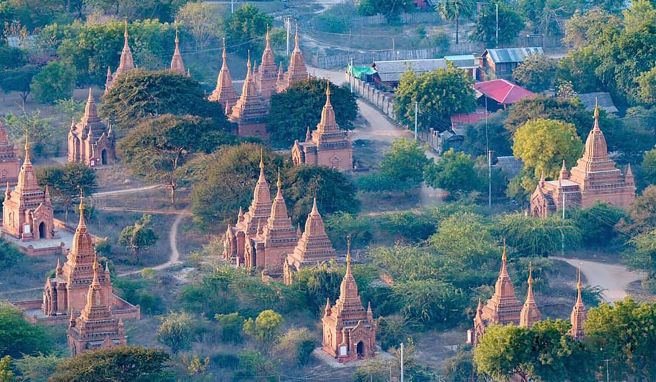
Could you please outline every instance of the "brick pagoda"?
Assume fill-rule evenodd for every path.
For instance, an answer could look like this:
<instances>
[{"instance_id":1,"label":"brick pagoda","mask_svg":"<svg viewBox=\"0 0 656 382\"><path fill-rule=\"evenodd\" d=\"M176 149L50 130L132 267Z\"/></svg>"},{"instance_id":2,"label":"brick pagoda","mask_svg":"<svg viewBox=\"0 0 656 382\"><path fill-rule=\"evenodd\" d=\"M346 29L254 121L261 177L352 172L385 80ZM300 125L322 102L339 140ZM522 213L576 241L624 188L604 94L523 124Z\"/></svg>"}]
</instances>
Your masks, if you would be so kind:
<instances>
[{"instance_id":1,"label":"brick pagoda","mask_svg":"<svg viewBox=\"0 0 656 382\"><path fill-rule=\"evenodd\" d=\"M135 307L113 294L109 270L99 271L95 270L96 258L94 239L87 229L84 213L84 204L80 202L80 217L66 261L62 268L58 259L55 276L46 280L43 295L42 311L46 318L59 319L63 316L69 315L71 311L75 314L83 310L86 304L86 298L89 287L94 279L98 283L97 288L102 288L103 303L122 317L128 319L139 319L140 315L139 307Z\"/></svg>"},{"instance_id":2,"label":"brick pagoda","mask_svg":"<svg viewBox=\"0 0 656 382\"><path fill-rule=\"evenodd\" d=\"M132 55L131 50L128 43L128 27L126 19L124 30L124 45L121 53L119 65L113 75L111 72L111 69L108 67L105 86L105 93L107 93L111 87L114 81L119 75L135 69L134 61Z\"/></svg>"},{"instance_id":3,"label":"brick pagoda","mask_svg":"<svg viewBox=\"0 0 656 382\"><path fill-rule=\"evenodd\" d=\"M0 120L0 181L2 185L9 183L10 186L15 186L18 181L18 175L20 171L20 162L18 158L14 144L10 143L4 124Z\"/></svg>"},{"instance_id":4,"label":"brick pagoda","mask_svg":"<svg viewBox=\"0 0 656 382\"><path fill-rule=\"evenodd\" d=\"M181 54L179 48L179 40L177 27L176 26L175 41L175 47L170 66L170 70L175 73L183 75L187 75Z\"/></svg>"},{"instance_id":5,"label":"brick pagoda","mask_svg":"<svg viewBox=\"0 0 656 382\"><path fill-rule=\"evenodd\" d=\"M579 268L577 274L577 299L575 304L572 309L570 317L571 327L569 334L573 337L577 339L583 338L584 334L583 325L587 317L587 312L582 300L582 288L581 273Z\"/></svg>"},{"instance_id":6,"label":"brick pagoda","mask_svg":"<svg viewBox=\"0 0 656 382\"><path fill-rule=\"evenodd\" d=\"M29 140L26 135L25 154L25 159L19 172L17 185L14 190L10 190L8 182L3 203L3 219L2 232L23 241L27 241L43 239L52 239L54 235L54 223L53 210L47 185L43 192L39 185L31 163Z\"/></svg>"},{"instance_id":7,"label":"brick pagoda","mask_svg":"<svg viewBox=\"0 0 656 382\"><path fill-rule=\"evenodd\" d=\"M95 256L92 265L92 280L87 288L85 303L79 315L75 317L76 313L72 310L67 336L72 357L88 351L110 348L127 344L124 325L121 319L113 316L110 303L111 293L107 293L106 287L101 284L99 266Z\"/></svg>"},{"instance_id":8,"label":"brick pagoda","mask_svg":"<svg viewBox=\"0 0 656 382\"><path fill-rule=\"evenodd\" d=\"M223 39L222 64L217 80L216 88L213 91L208 98L209 101L218 102L222 105L225 111L225 115L228 116L231 114L232 108L236 103L239 98L239 96L235 90L232 81L227 62L227 57L225 39Z\"/></svg>"},{"instance_id":9,"label":"brick pagoda","mask_svg":"<svg viewBox=\"0 0 656 382\"><path fill-rule=\"evenodd\" d=\"M75 163L81 163L91 167L102 165L112 164L116 161L115 150L115 137L111 128L109 128L102 122L97 113L96 107L91 89L89 89L88 97L83 116L79 122L72 124L71 128L68 135L68 162Z\"/></svg>"},{"instance_id":10,"label":"brick pagoda","mask_svg":"<svg viewBox=\"0 0 656 382\"><path fill-rule=\"evenodd\" d=\"M545 181L543 175L530 199L530 211L531 215L543 218L554 212L563 209L563 202L566 208L577 207L588 208L599 202L627 209L635 199L635 183L630 164L624 174L615 166L615 162L609 158L605 137L599 126L599 108L595 105L594 118L594 125L587 138L583 157L577 161L577 165L568 172L564 162L558 180Z\"/></svg>"},{"instance_id":11,"label":"brick pagoda","mask_svg":"<svg viewBox=\"0 0 656 382\"><path fill-rule=\"evenodd\" d=\"M266 118L268 114L269 108L268 102L264 100L257 91L254 76L252 70L250 56L247 61L247 72L240 97L232 108L229 118L230 121L237 124L237 131L239 136L254 136L263 138L267 138L266 123Z\"/></svg>"},{"instance_id":12,"label":"brick pagoda","mask_svg":"<svg viewBox=\"0 0 656 382\"><path fill-rule=\"evenodd\" d=\"M295 33L295 45L292 53L290 59L288 70L284 75L282 79L278 81L277 88L279 92L283 91L293 85L293 84L307 80L308 76L307 68L305 64L303 55L300 49L299 41L298 26Z\"/></svg>"},{"instance_id":13,"label":"brick pagoda","mask_svg":"<svg viewBox=\"0 0 656 382\"><path fill-rule=\"evenodd\" d=\"M347 131L341 130L336 122L335 113L330 101L330 86L327 82L326 95L326 102L322 110L321 119L317 126L316 130L306 136L306 142L300 142L296 140L292 148L292 160L295 165L305 164L315 166L323 166L342 171L351 171L353 163L352 152L352 145Z\"/></svg>"},{"instance_id":14,"label":"brick pagoda","mask_svg":"<svg viewBox=\"0 0 656 382\"><path fill-rule=\"evenodd\" d=\"M340 296L332 308L329 299L327 299L322 319L322 350L334 358L339 362L343 363L360 359L371 358L375 356L376 342L376 324L374 320L370 303L366 312L363 306L359 295L357 285L351 270L350 247L346 259L346 272L340 286Z\"/></svg>"},{"instance_id":15,"label":"brick pagoda","mask_svg":"<svg viewBox=\"0 0 656 382\"><path fill-rule=\"evenodd\" d=\"M519 326L522 327L528 328L532 327L535 323L541 320L541 314L538 308L534 298L533 291L533 285L532 270L529 264L529 270L528 285L526 301L525 302L520 313L520 319Z\"/></svg>"},{"instance_id":16,"label":"brick pagoda","mask_svg":"<svg viewBox=\"0 0 656 382\"><path fill-rule=\"evenodd\" d=\"M271 47L269 30L267 29L265 40L265 48L263 52L260 65L255 78L256 87L262 98L269 102L272 94L276 93L276 86L278 75L278 69L276 65L273 51Z\"/></svg>"}]
</instances>

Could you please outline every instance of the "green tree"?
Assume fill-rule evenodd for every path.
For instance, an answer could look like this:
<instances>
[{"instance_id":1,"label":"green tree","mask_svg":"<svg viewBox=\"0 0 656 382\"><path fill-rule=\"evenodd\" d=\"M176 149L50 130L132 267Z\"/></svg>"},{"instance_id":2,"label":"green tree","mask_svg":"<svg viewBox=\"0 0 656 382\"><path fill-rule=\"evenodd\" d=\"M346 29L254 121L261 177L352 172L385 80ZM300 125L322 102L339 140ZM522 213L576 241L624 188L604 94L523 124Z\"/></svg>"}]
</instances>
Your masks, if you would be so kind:
<instances>
[{"instance_id":1,"label":"green tree","mask_svg":"<svg viewBox=\"0 0 656 382\"><path fill-rule=\"evenodd\" d=\"M267 28L273 25L273 18L262 11L258 7L248 4L241 7L224 20L224 29L226 38L243 56L249 51L253 52L262 50L263 42L261 38L266 32Z\"/></svg>"},{"instance_id":2,"label":"green tree","mask_svg":"<svg viewBox=\"0 0 656 382\"><path fill-rule=\"evenodd\" d=\"M586 340L590 347L596 351L599 360L608 360L608 369L611 380L624 380L630 378L649 380L656 378L656 365L653 361L654 354L653 349L656 344L656 334L652 328L656 325L656 305L652 303L638 303L629 298L619 301L611 305L605 303L588 311L587 319L584 324L584 329Z\"/></svg>"},{"instance_id":3,"label":"green tree","mask_svg":"<svg viewBox=\"0 0 656 382\"><path fill-rule=\"evenodd\" d=\"M644 180L647 184L656 184L656 148L648 151L644 152L643 157L641 168L641 173Z\"/></svg>"},{"instance_id":4,"label":"green tree","mask_svg":"<svg viewBox=\"0 0 656 382\"><path fill-rule=\"evenodd\" d=\"M311 166L294 166L284 172L283 191L286 202L290 207L289 212L293 221L303 224L312 207L314 198L316 197L319 210L323 216L339 212L357 213L360 207L360 203L356 196L357 190L349 177L336 170L325 167Z\"/></svg>"},{"instance_id":5,"label":"green tree","mask_svg":"<svg viewBox=\"0 0 656 382\"><path fill-rule=\"evenodd\" d=\"M182 350L189 350L194 337L194 319L189 313L183 312L171 312L161 318L161 323L157 331L157 338L159 342L169 347L174 355L175 354Z\"/></svg>"},{"instance_id":6,"label":"green tree","mask_svg":"<svg viewBox=\"0 0 656 382\"><path fill-rule=\"evenodd\" d=\"M582 153L583 145L577 133L574 125L559 121L539 118L525 123L515 132L513 139L513 154L522 161L526 170L535 177L539 177L541 173L548 177L556 177L564 161L571 164L575 163Z\"/></svg>"},{"instance_id":7,"label":"green tree","mask_svg":"<svg viewBox=\"0 0 656 382\"><path fill-rule=\"evenodd\" d=\"M608 36L612 36L618 34L622 26L622 19L605 11L597 8L583 13L576 11L573 15L565 24L565 35L563 38L563 42L573 48L581 48L587 46L593 45L608 38Z\"/></svg>"},{"instance_id":8,"label":"green tree","mask_svg":"<svg viewBox=\"0 0 656 382\"><path fill-rule=\"evenodd\" d=\"M651 230L637 235L630 240L631 247L624 257L630 267L647 273L647 278L651 283L656 277L656 230Z\"/></svg>"},{"instance_id":9,"label":"green tree","mask_svg":"<svg viewBox=\"0 0 656 382\"><path fill-rule=\"evenodd\" d=\"M83 164L77 163L69 163L64 166L59 166L41 167L37 169L37 177L41 186L48 186L52 196L63 204L65 209L65 220L68 221L68 213L73 201L81 195L85 195L89 196L94 193L97 188L96 172L91 168Z\"/></svg>"},{"instance_id":10,"label":"green tree","mask_svg":"<svg viewBox=\"0 0 656 382\"><path fill-rule=\"evenodd\" d=\"M10 139L18 145L23 146L26 131L28 132L31 149L33 156L46 156L56 155L59 151L60 137L65 136L60 127L53 123L52 118L42 117L39 110L29 113L24 111L20 114L6 113L5 120Z\"/></svg>"},{"instance_id":11,"label":"green tree","mask_svg":"<svg viewBox=\"0 0 656 382\"><path fill-rule=\"evenodd\" d=\"M217 38L223 23L222 19L214 7L209 4L205 3L188 2L179 9L176 15L176 21L182 24L189 32L193 37L196 43L196 48L199 50L205 48L212 38Z\"/></svg>"},{"instance_id":12,"label":"green tree","mask_svg":"<svg viewBox=\"0 0 656 382\"><path fill-rule=\"evenodd\" d=\"M518 83L532 91L537 92L541 92L551 88L553 85L556 75L558 67L558 61L543 55L532 55L527 58L513 70L513 78Z\"/></svg>"},{"instance_id":13,"label":"green tree","mask_svg":"<svg viewBox=\"0 0 656 382\"><path fill-rule=\"evenodd\" d=\"M273 143L278 146L288 148L297 140L304 141L307 129L314 130L321 118L321 112L326 100L326 82L319 79L310 79L295 84L281 93L274 94L271 98L271 111L268 117L267 130ZM358 109L354 94L347 89L330 83L330 101L335 113L335 119L341 129L350 130L354 128L353 122L357 116Z\"/></svg>"},{"instance_id":14,"label":"green tree","mask_svg":"<svg viewBox=\"0 0 656 382\"><path fill-rule=\"evenodd\" d=\"M123 346L83 353L75 357L67 359L59 364L54 374L50 377L49 382L82 382L137 381L141 382L152 381L161 381L166 382L175 380L170 365L170 356L164 351L157 349L151 349L135 346Z\"/></svg>"},{"instance_id":15,"label":"green tree","mask_svg":"<svg viewBox=\"0 0 656 382\"><path fill-rule=\"evenodd\" d=\"M262 381L275 382L277 374L279 377L279 372L276 366L270 357L264 355L258 351L250 350L245 350L240 353L237 364L239 365L233 376L233 381Z\"/></svg>"},{"instance_id":16,"label":"green tree","mask_svg":"<svg viewBox=\"0 0 656 382\"><path fill-rule=\"evenodd\" d=\"M25 320L21 311L14 307L6 303L0 303L0 357L9 356L16 358L22 357L24 355L33 355L41 352L46 353L51 350L52 344L49 336L42 327L30 323Z\"/></svg>"},{"instance_id":17,"label":"green tree","mask_svg":"<svg viewBox=\"0 0 656 382\"><path fill-rule=\"evenodd\" d=\"M19 68L0 71L0 87L5 94L14 91L19 93L23 103L23 108L32 88L30 86L34 77L39 71L38 67L31 65L27 65Z\"/></svg>"},{"instance_id":18,"label":"green tree","mask_svg":"<svg viewBox=\"0 0 656 382\"><path fill-rule=\"evenodd\" d=\"M515 40L519 33L523 30L525 25L521 16L509 5L502 1L495 1L494 3L490 3L479 10L475 23L475 28L471 37L475 41L479 41L490 47L496 47L500 45L508 44ZM497 23L495 6L498 6L498 42L496 37L497 31L496 27Z\"/></svg>"},{"instance_id":19,"label":"green tree","mask_svg":"<svg viewBox=\"0 0 656 382\"><path fill-rule=\"evenodd\" d=\"M498 380L507 380L516 374L523 381L533 380L542 381L568 380L573 381L595 381L592 354L584 345L567 334L569 324L561 320L554 321L548 320L538 322L531 328L523 328L512 325L504 326L493 325L488 327L478 346L474 350L474 361L478 372Z\"/></svg>"},{"instance_id":20,"label":"green tree","mask_svg":"<svg viewBox=\"0 0 656 382\"><path fill-rule=\"evenodd\" d=\"M630 220L629 224L625 225L624 229L632 233L639 233L648 231L652 229L656 228L656 185L651 185L644 189L641 195L636 198L629 208L629 212Z\"/></svg>"},{"instance_id":21,"label":"green tree","mask_svg":"<svg viewBox=\"0 0 656 382\"><path fill-rule=\"evenodd\" d=\"M578 246L581 240L581 231L574 221L569 219L563 220L557 216L552 216L546 219L542 219L536 218L522 214L503 215L498 221L498 228L500 232L506 239L508 245L526 256L546 256L560 249L561 249L563 234L568 248L574 248Z\"/></svg>"},{"instance_id":22,"label":"green tree","mask_svg":"<svg viewBox=\"0 0 656 382\"><path fill-rule=\"evenodd\" d=\"M583 244L590 247L607 247L612 244L618 237L619 232L616 227L621 220L626 220L628 216L625 211L607 204L598 203L591 207L582 209L576 209L572 210L574 225L580 229Z\"/></svg>"},{"instance_id":23,"label":"green tree","mask_svg":"<svg viewBox=\"0 0 656 382\"><path fill-rule=\"evenodd\" d=\"M227 314L216 314L215 318L220 327L221 337L221 341L237 344L243 342L242 330L244 322L244 318L239 315L239 313L234 312Z\"/></svg>"},{"instance_id":24,"label":"green tree","mask_svg":"<svg viewBox=\"0 0 656 382\"><path fill-rule=\"evenodd\" d=\"M207 101L204 93L199 83L192 79L169 71L154 71L133 70L118 77L109 92L103 96L103 102L100 106L99 111L103 117L109 118L119 130L126 131L135 126L143 119L155 117L166 114L171 114L180 116L189 115L213 119L221 126L225 125L225 116L222 109L218 104Z\"/></svg>"},{"instance_id":25,"label":"green tree","mask_svg":"<svg viewBox=\"0 0 656 382\"><path fill-rule=\"evenodd\" d=\"M175 205L176 191L182 175L180 168L197 152L209 153L221 145L234 142L236 138L227 132L230 128L228 123L224 118L220 124L217 120L190 115L178 116L170 114L165 114L158 117L144 120L133 129L119 142L118 149L121 156L133 172L146 178L164 184L169 188L171 203Z\"/></svg>"},{"instance_id":26,"label":"green tree","mask_svg":"<svg viewBox=\"0 0 656 382\"><path fill-rule=\"evenodd\" d=\"M560 60L559 67L558 77L562 80L571 82L575 90L580 93L593 92L607 89L597 75L596 70L601 64L602 59L596 52L597 47L593 46L585 46L585 47L570 50L565 57Z\"/></svg>"},{"instance_id":27,"label":"green tree","mask_svg":"<svg viewBox=\"0 0 656 382\"><path fill-rule=\"evenodd\" d=\"M306 304L312 313L317 313L324 307L327 299L334 301L339 297L339 290L341 281L343 278L343 274L342 270L336 267L330 267L322 266L302 269L294 275L293 285L292 288L300 292L304 298Z\"/></svg>"},{"instance_id":28,"label":"green tree","mask_svg":"<svg viewBox=\"0 0 656 382\"><path fill-rule=\"evenodd\" d=\"M638 96L641 101L646 104L652 104L656 103L656 65L653 68L649 70L642 73L637 79L639 87L639 91Z\"/></svg>"},{"instance_id":29,"label":"green tree","mask_svg":"<svg viewBox=\"0 0 656 382\"><path fill-rule=\"evenodd\" d=\"M65 114L67 120L79 120L82 116L85 108L86 102L84 101L77 101L72 97L68 99L57 100L55 107L61 112Z\"/></svg>"},{"instance_id":30,"label":"green tree","mask_svg":"<svg viewBox=\"0 0 656 382\"><path fill-rule=\"evenodd\" d=\"M16 368L20 375L22 380L33 382L47 382L48 378L54 373L57 366L65 359L53 354L48 355L38 354L40 355L31 356L27 355L14 361Z\"/></svg>"},{"instance_id":31,"label":"green tree","mask_svg":"<svg viewBox=\"0 0 656 382\"><path fill-rule=\"evenodd\" d=\"M244 323L243 329L245 333L253 337L263 345L265 349L269 349L277 339L280 333L281 327L283 323L283 317L278 313L272 310L264 310L259 314L255 320L251 319L246 320Z\"/></svg>"},{"instance_id":32,"label":"green tree","mask_svg":"<svg viewBox=\"0 0 656 382\"><path fill-rule=\"evenodd\" d=\"M411 187L416 187L422 182L424 170L430 161L426 156L424 147L417 142L406 139L398 139L393 142L390 150L384 155L379 167L379 171L384 176L399 182L407 184Z\"/></svg>"},{"instance_id":33,"label":"green tree","mask_svg":"<svg viewBox=\"0 0 656 382\"><path fill-rule=\"evenodd\" d=\"M12 362L12 356L5 356L0 359L0 382L15 382L15 375L13 371L11 366Z\"/></svg>"},{"instance_id":34,"label":"green tree","mask_svg":"<svg viewBox=\"0 0 656 382\"><path fill-rule=\"evenodd\" d=\"M415 118L415 101L418 105L418 128L426 133L430 127L439 131L444 131L450 127L450 117L454 114L471 112L475 107L474 91L471 86L472 80L465 72L449 64L446 69L438 69L434 71L423 73L418 76L413 71L408 71L402 75L395 96L394 111L401 123L408 126L413 126Z\"/></svg>"},{"instance_id":35,"label":"green tree","mask_svg":"<svg viewBox=\"0 0 656 382\"><path fill-rule=\"evenodd\" d=\"M446 20L455 21L456 30L455 31L455 41L456 45L459 44L460 21L463 19L467 19L473 15L475 8L475 2L472 0L439 0L435 6L438 13Z\"/></svg>"},{"instance_id":36,"label":"green tree","mask_svg":"<svg viewBox=\"0 0 656 382\"><path fill-rule=\"evenodd\" d=\"M22 49L16 47L6 46L2 46L0 49L0 70L15 69L23 66L28 63L28 58L26 52Z\"/></svg>"},{"instance_id":37,"label":"green tree","mask_svg":"<svg viewBox=\"0 0 656 382\"><path fill-rule=\"evenodd\" d=\"M118 243L125 247L130 251L134 258L135 262L140 262L139 255L150 247L155 244L158 239L157 235L152 228L150 215L144 215L132 225L124 227L119 236Z\"/></svg>"},{"instance_id":38,"label":"green tree","mask_svg":"<svg viewBox=\"0 0 656 382\"><path fill-rule=\"evenodd\" d=\"M31 91L39 102L46 103L53 103L60 99L70 98L75 87L76 79L76 74L75 69L61 62L53 61L46 65L38 74L34 75L30 86Z\"/></svg>"},{"instance_id":39,"label":"green tree","mask_svg":"<svg viewBox=\"0 0 656 382\"><path fill-rule=\"evenodd\" d=\"M146 19L150 18L154 19L158 19L164 22L171 22L178 9L187 2L184 0L146 0L142 1L126 0L84 0L84 5L102 13L115 16L118 19Z\"/></svg>"},{"instance_id":40,"label":"green tree","mask_svg":"<svg viewBox=\"0 0 656 382\"><path fill-rule=\"evenodd\" d=\"M400 20L400 16L403 12L407 12L411 10L413 6L413 2L410 0L361 0L358 5L360 14L367 16L378 14L382 14L384 16L388 23L396 23Z\"/></svg>"},{"instance_id":41,"label":"green tree","mask_svg":"<svg viewBox=\"0 0 656 382\"><path fill-rule=\"evenodd\" d=\"M200 167L195 171L200 175L194 185L192 195L192 210L195 220L203 226L207 227L212 223L236 218L237 210L241 207L248 206L252 200L254 187L259 175L260 154L263 146L245 143L238 146L230 146L222 147L210 156L201 158L196 162L190 164ZM276 179L277 170L284 164L281 157L268 151L264 151L265 177L270 181Z\"/></svg>"},{"instance_id":42,"label":"green tree","mask_svg":"<svg viewBox=\"0 0 656 382\"><path fill-rule=\"evenodd\" d=\"M273 349L273 353L278 355L279 361L281 364L288 365L294 365L303 366L307 364L311 358L311 354L315 347L316 343L315 339L311 332L306 328L301 328L299 329L293 328L286 331L280 338Z\"/></svg>"},{"instance_id":43,"label":"green tree","mask_svg":"<svg viewBox=\"0 0 656 382\"><path fill-rule=\"evenodd\" d=\"M481 181L474 167L474 160L467 154L450 149L441 156L440 160L428 165L425 169L424 177L428 185L435 188L441 188L449 192L453 198L457 193L467 193L477 189Z\"/></svg>"}]
</instances>

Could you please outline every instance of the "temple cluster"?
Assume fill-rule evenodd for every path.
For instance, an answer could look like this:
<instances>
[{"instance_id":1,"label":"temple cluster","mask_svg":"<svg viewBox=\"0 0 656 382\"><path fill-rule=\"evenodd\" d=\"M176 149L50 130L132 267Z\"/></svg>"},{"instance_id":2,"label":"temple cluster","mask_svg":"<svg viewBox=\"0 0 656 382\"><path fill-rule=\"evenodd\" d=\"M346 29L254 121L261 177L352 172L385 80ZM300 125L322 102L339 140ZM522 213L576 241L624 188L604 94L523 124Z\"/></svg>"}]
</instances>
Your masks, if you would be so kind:
<instances>
[{"instance_id":1,"label":"temple cluster","mask_svg":"<svg viewBox=\"0 0 656 382\"><path fill-rule=\"evenodd\" d=\"M484 334L487 326L492 325L503 325L512 324L527 328L531 327L542 318L533 293L533 283L532 270L529 265L527 296L523 305L517 298L507 268L506 248L504 243L501 269L495 285L495 292L485 305L482 305L480 299L478 304L473 322L473 329L468 332L468 342L476 346ZM583 324L586 318L586 310L582 300L582 285L581 276L579 270L577 281L577 298L570 317L571 327L569 334L578 340L583 337Z\"/></svg>"}]
</instances>

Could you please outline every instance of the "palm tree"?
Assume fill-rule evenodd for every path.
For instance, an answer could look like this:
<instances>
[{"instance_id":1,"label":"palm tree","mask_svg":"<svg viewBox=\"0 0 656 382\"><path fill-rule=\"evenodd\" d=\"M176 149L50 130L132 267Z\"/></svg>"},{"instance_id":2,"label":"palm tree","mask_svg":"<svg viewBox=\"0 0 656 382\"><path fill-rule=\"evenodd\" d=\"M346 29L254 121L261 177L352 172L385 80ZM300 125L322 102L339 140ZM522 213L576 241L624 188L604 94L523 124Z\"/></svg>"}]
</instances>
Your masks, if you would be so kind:
<instances>
[{"instance_id":1,"label":"palm tree","mask_svg":"<svg viewBox=\"0 0 656 382\"><path fill-rule=\"evenodd\" d=\"M455 21L456 25L456 44L459 44L459 26L461 18L467 18L473 15L475 4L475 0L438 0L435 7L437 12L445 19L448 20Z\"/></svg>"}]
</instances>

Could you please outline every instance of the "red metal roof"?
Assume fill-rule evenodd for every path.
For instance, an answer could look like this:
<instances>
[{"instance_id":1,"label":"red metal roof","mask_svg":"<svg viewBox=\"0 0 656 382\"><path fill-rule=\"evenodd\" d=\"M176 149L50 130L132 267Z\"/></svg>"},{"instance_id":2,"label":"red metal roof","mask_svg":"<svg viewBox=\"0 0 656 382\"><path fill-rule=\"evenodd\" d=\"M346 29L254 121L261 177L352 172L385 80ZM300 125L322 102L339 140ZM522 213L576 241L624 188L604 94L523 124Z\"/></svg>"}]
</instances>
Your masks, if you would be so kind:
<instances>
[{"instance_id":1,"label":"red metal roof","mask_svg":"<svg viewBox=\"0 0 656 382\"><path fill-rule=\"evenodd\" d=\"M474 86L475 90L492 99L502 104L509 105L517 102L523 99L535 97L534 93L504 79L497 79L493 80L475 83Z\"/></svg>"}]
</instances>

